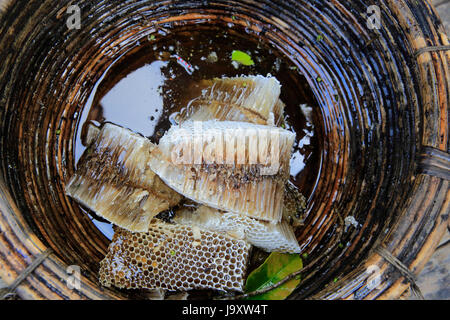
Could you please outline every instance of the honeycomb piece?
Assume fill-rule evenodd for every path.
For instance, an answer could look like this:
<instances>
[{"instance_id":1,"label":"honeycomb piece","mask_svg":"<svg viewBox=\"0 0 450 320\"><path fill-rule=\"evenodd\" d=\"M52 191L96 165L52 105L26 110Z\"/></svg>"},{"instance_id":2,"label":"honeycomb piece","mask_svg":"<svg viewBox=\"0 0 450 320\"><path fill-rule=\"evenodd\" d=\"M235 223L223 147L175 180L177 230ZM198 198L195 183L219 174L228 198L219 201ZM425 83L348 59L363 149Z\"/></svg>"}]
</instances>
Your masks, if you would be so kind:
<instances>
[{"instance_id":1,"label":"honeycomb piece","mask_svg":"<svg viewBox=\"0 0 450 320\"><path fill-rule=\"evenodd\" d=\"M221 120L249 122L253 123L267 125L265 124L279 125L283 120L284 105L279 98L281 90L281 86L279 82L275 77L269 76L265 77L261 75L255 76L243 76L230 78L226 77L199 81L198 86L201 91L200 96L196 97L189 102L186 108L181 111L179 118L180 122L187 120L205 121L214 119Z\"/></svg>"},{"instance_id":2,"label":"honeycomb piece","mask_svg":"<svg viewBox=\"0 0 450 320\"><path fill-rule=\"evenodd\" d=\"M117 229L110 245L106 256L100 263L99 279L101 284L107 287L114 286L119 288L134 289L140 288L149 289L155 289L159 288L171 291L179 290L184 291L195 289L209 289L237 291L243 291L244 279L251 246L244 241L233 239L224 235L178 224L173 224L157 221L153 221L147 233L131 233L123 229Z\"/></svg>"},{"instance_id":3,"label":"honeycomb piece","mask_svg":"<svg viewBox=\"0 0 450 320\"><path fill-rule=\"evenodd\" d=\"M289 176L290 156L295 134L289 131L277 127L257 125L243 122L210 120L205 122L189 121L185 122L179 126L174 126L161 138L158 148L154 149L149 163L152 170L169 186L186 197L203 204L225 211L229 211L250 216L254 218L276 223L281 221L285 186Z\"/></svg>"},{"instance_id":4,"label":"honeycomb piece","mask_svg":"<svg viewBox=\"0 0 450 320\"><path fill-rule=\"evenodd\" d=\"M93 134L89 135L92 142L85 151L77 164L77 168L75 173L68 182L65 189L67 194L85 206L96 212L100 216L117 225L130 231L141 232L147 231L152 218L159 213L177 204L182 197L164 184L160 178L152 172L147 164L152 146L149 140L129 130L106 122L99 133L95 134L96 130L92 130Z\"/></svg>"},{"instance_id":5,"label":"honeycomb piece","mask_svg":"<svg viewBox=\"0 0 450 320\"><path fill-rule=\"evenodd\" d=\"M290 222L288 223L294 227L298 227L304 225L304 214L306 207L306 199L304 195L299 192L298 188L294 184L289 181L286 185L285 192L284 200L283 217L284 220Z\"/></svg>"},{"instance_id":6,"label":"honeycomb piece","mask_svg":"<svg viewBox=\"0 0 450 320\"><path fill-rule=\"evenodd\" d=\"M221 212L206 206L202 206L194 211L187 209L181 209L175 213L174 222L186 225L194 225L200 228L220 233L225 233L233 237L244 240L255 246L260 248L268 252L277 251L275 252L300 253L300 248L298 242L292 229L287 222L283 221L277 224L272 224L234 213L230 212Z\"/></svg>"},{"instance_id":7,"label":"honeycomb piece","mask_svg":"<svg viewBox=\"0 0 450 320\"><path fill-rule=\"evenodd\" d=\"M82 127L81 139L82 143L84 146L88 146L95 142L100 134L101 130L100 128L95 125L91 122L86 122Z\"/></svg>"}]
</instances>

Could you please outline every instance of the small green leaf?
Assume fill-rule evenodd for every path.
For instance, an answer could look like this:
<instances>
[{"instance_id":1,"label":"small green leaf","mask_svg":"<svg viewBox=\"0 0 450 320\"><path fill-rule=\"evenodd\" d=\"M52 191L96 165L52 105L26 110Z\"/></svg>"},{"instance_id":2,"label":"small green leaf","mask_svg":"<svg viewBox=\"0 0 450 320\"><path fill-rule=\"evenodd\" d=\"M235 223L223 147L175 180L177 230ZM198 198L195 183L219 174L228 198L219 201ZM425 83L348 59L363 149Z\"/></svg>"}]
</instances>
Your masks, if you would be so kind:
<instances>
[{"instance_id":1,"label":"small green leaf","mask_svg":"<svg viewBox=\"0 0 450 320\"><path fill-rule=\"evenodd\" d=\"M250 292L262 289L277 283L291 274L303 268L302 261L298 254L289 254L272 252L264 263L252 272L250 274L247 279L245 286L245 292L249 293ZM293 290L297 287L300 282L300 277L298 276L293 279L266 293L255 296L249 297L246 299L253 300L282 300L291 294Z\"/></svg>"},{"instance_id":2,"label":"small green leaf","mask_svg":"<svg viewBox=\"0 0 450 320\"><path fill-rule=\"evenodd\" d=\"M319 42L323 40L323 37L320 33L317 37L317 41Z\"/></svg>"},{"instance_id":3,"label":"small green leaf","mask_svg":"<svg viewBox=\"0 0 450 320\"><path fill-rule=\"evenodd\" d=\"M244 52L238 50L234 50L232 53L232 60L237 62L243 65L248 66L254 65L254 61L251 58L251 56Z\"/></svg>"}]
</instances>

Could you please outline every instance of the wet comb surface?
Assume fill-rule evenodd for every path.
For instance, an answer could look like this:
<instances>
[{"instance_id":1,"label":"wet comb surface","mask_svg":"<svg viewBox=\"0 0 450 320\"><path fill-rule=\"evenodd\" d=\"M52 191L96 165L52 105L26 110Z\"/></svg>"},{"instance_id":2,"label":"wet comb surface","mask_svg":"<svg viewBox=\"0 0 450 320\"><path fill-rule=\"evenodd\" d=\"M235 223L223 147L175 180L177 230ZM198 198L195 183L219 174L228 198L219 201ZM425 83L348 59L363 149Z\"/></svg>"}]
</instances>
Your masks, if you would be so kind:
<instances>
[{"instance_id":1,"label":"wet comb surface","mask_svg":"<svg viewBox=\"0 0 450 320\"><path fill-rule=\"evenodd\" d=\"M187 106L182 111L179 116L179 120L185 121L186 120L205 121L215 119L225 121L241 121L259 124L270 124L271 121L276 125L282 124L283 119L284 103L279 100L281 89L281 85L275 77L258 75L256 76L226 77L209 80L203 80L198 83L198 90L201 90L201 94L197 97L188 102Z\"/></svg>"},{"instance_id":2,"label":"wet comb surface","mask_svg":"<svg viewBox=\"0 0 450 320\"><path fill-rule=\"evenodd\" d=\"M230 212L222 212L205 206L201 206L196 211L188 210L181 210L176 212L174 219L175 222L186 225L194 225L200 228L216 232L224 233L236 238L243 239L249 243L268 252L277 251L277 252L300 253L300 248L292 228L287 222L283 221L277 224L273 224L261 221L248 217Z\"/></svg>"},{"instance_id":3,"label":"wet comb surface","mask_svg":"<svg viewBox=\"0 0 450 320\"><path fill-rule=\"evenodd\" d=\"M159 145L152 153L153 157L149 161L151 169L169 186L178 192L195 201L222 210L229 211L259 219L272 222L281 222L285 183L289 177L289 158L295 135L289 131L274 127L256 125L248 123L228 121L212 121L201 122L203 130L199 132L196 127L196 122L186 122L179 126L173 126L160 141ZM251 144L255 143L259 148L262 144L266 148L268 157L264 159L259 158L255 161L257 170L252 167L250 158L254 156ZM203 153L199 159L186 155L186 150L191 150L195 153L196 148ZM207 142L201 132L212 133L218 140ZM208 157L211 153L216 162L208 163ZM261 143L263 135L267 144ZM184 145L183 149L179 150L178 145ZM180 159L174 159L177 155L181 155ZM225 146L231 142L231 147Z\"/></svg>"},{"instance_id":4,"label":"wet comb surface","mask_svg":"<svg viewBox=\"0 0 450 320\"><path fill-rule=\"evenodd\" d=\"M151 141L131 131L112 124L106 123L94 141L86 150L78 163L77 169L66 186L66 193L79 202L94 211L100 216L121 227L133 231L146 231L151 220L156 215L181 201L181 196L165 185L150 169L147 164L151 148Z\"/></svg>"},{"instance_id":5,"label":"wet comb surface","mask_svg":"<svg viewBox=\"0 0 450 320\"><path fill-rule=\"evenodd\" d=\"M242 291L250 247L245 241L233 239L220 234L178 224L170 224L154 220L147 233L131 233L122 229L117 229L106 256L100 263L100 283L107 287L113 285L119 288L134 289L138 288L151 289L161 288L169 290L213 289L221 290Z\"/></svg>"}]
</instances>

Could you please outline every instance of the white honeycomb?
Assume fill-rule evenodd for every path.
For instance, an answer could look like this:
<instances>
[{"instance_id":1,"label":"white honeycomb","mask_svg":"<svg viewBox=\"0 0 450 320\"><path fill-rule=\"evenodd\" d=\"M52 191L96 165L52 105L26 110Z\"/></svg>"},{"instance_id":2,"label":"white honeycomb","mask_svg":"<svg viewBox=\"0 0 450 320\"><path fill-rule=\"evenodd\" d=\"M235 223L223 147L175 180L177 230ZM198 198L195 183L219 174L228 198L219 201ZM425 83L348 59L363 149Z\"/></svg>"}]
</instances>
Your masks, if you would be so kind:
<instances>
[{"instance_id":1,"label":"white honeycomb","mask_svg":"<svg viewBox=\"0 0 450 320\"><path fill-rule=\"evenodd\" d=\"M150 151L153 146L148 139L132 131L110 123L105 123L101 130L92 126L88 128L86 141L90 143L77 164L77 169L67 183L65 188L66 194L114 224L131 231L138 232L145 232L153 218L158 214L177 204L182 197L163 183L161 179L148 167L147 162L151 156Z\"/></svg>"},{"instance_id":2,"label":"white honeycomb","mask_svg":"<svg viewBox=\"0 0 450 320\"><path fill-rule=\"evenodd\" d=\"M182 120L186 120L205 121L213 119L231 121L240 121L261 124L273 124L278 125L283 121L284 104L279 98L281 91L281 85L275 77L269 76L265 77L261 75L255 76L243 76L230 78L226 77L209 80L201 80L198 85L202 90L202 94L189 102L187 108L181 112Z\"/></svg>"},{"instance_id":3,"label":"white honeycomb","mask_svg":"<svg viewBox=\"0 0 450 320\"><path fill-rule=\"evenodd\" d=\"M201 206L195 211L184 209L180 210L175 214L174 221L184 225L194 225L200 228L213 231L214 232L225 233L238 239L242 239L257 247L269 252L275 251L278 252L299 253L301 250L292 228L289 224L283 221L279 223L275 224L257 220L249 217L230 212L222 212L205 206Z\"/></svg>"},{"instance_id":4,"label":"white honeycomb","mask_svg":"<svg viewBox=\"0 0 450 320\"><path fill-rule=\"evenodd\" d=\"M169 187L188 198L200 203L220 210L233 212L269 222L280 222L282 217L285 185L289 178L290 153L295 139L295 134L281 128L259 125L244 122L211 120L203 122L186 121L181 126L172 126L161 139L157 148L153 148L152 155L149 159L149 166Z\"/></svg>"},{"instance_id":5,"label":"white honeycomb","mask_svg":"<svg viewBox=\"0 0 450 320\"><path fill-rule=\"evenodd\" d=\"M153 221L148 232L144 233L132 233L126 230L117 228L106 256L100 263L99 281L102 285L108 287L113 285L119 288L136 289L155 289L160 288L172 291L180 290L184 291L194 289L209 289L239 291L243 291L244 279L251 246L243 240L232 239L228 236L208 231L201 230L197 227L190 227L178 224L173 224L157 221Z\"/></svg>"}]
</instances>

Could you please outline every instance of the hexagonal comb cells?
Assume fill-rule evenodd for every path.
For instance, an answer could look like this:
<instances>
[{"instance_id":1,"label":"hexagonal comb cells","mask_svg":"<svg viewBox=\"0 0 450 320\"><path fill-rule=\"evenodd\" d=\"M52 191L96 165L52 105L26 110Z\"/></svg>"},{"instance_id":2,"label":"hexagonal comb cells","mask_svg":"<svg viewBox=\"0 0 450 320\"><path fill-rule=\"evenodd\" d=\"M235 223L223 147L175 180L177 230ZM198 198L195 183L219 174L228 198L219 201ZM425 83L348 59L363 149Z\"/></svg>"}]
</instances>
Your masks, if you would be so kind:
<instances>
[{"instance_id":1,"label":"hexagonal comb cells","mask_svg":"<svg viewBox=\"0 0 450 320\"><path fill-rule=\"evenodd\" d=\"M277 224L273 224L230 212L222 212L205 206L201 206L195 211L184 209L176 212L174 221L181 224L199 226L197 227L215 232L224 233L235 238L242 239L255 246L269 252L275 251L279 252L300 253L300 248L292 228L287 222L283 221Z\"/></svg>"},{"instance_id":2,"label":"hexagonal comb cells","mask_svg":"<svg viewBox=\"0 0 450 320\"><path fill-rule=\"evenodd\" d=\"M138 288L153 289L161 288L173 291L177 290L208 289L239 291L243 290L246 268L251 246L247 242L229 237L225 235L179 224L171 224L158 221L153 221L147 233L134 233L118 228L115 233L107 254L100 264L99 278L102 285L108 287L113 285L119 288L134 289Z\"/></svg>"}]
</instances>

